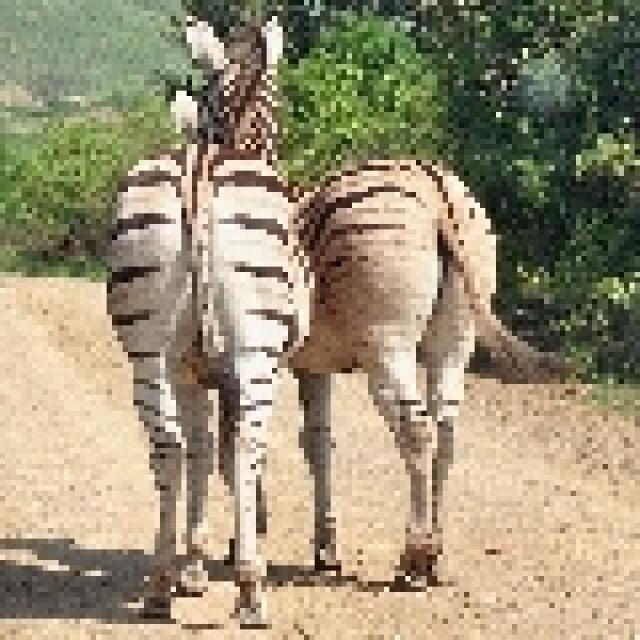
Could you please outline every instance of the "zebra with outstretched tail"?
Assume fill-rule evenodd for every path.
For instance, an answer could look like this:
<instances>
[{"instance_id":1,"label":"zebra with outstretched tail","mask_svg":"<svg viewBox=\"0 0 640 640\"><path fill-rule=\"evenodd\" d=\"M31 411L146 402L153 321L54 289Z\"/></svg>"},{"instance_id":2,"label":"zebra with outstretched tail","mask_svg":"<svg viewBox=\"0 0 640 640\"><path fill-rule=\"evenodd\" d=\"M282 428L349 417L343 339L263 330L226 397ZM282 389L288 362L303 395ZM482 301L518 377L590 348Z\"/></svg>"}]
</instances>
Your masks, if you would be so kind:
<instances>
[{"instance_id":1,"label":"zebra with outstretched tail","mask_svg":"<svg viewBox=\"0 0 640 640\"><path fill-rule=\"evenodd\" d=\"M181 488L183 457L187 466L187 571L202 560L201 541L204 534L207 478L211 469L212 442L208 429L208 388L219 390L220 462L225 481L234 496L236 528L233 558L239 590L238 611L242 623L260 623L264 617L262 594L264 575L256 538L267 522L261 497L261 474L265 456L266 432L277 375L288 352L295 348L308 332L308 274L291 229L294 212L291 195L274 167L275 109L274 72L282 51L282 30L274 19L261 26L252 25L238 31L227 46L213 36L207 24L191 20L186 32L195 57L209 64L218 97L216 104L197 113L211 135L183 148L138 163L120 186L109 260L108 307L115 329L134 367L134 399L150 438L151 462L160 496L160 516L153 567L145 600L146 615L169 617L172 594L190 588L176 560L176 507Z\"/></svg>"}]
</instances>

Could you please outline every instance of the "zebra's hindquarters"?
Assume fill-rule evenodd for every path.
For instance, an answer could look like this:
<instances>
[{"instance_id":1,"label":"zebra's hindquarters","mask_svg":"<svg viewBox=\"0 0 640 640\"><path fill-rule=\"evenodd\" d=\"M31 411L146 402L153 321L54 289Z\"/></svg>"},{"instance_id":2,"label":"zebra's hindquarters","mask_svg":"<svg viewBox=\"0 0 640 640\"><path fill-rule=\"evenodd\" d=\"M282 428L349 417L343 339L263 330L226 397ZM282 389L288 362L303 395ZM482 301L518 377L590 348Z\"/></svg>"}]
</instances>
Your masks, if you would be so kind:
<instances>
[{"instance_id":1,"label":"zebra's hindquarters","mask_svg":"<svg viewBox=\"0 0 640 640\"><path fill-rule=\"evenodd\" d=\"M115 224L113 228L107 260L109 269L107 288L107 308L115 330L125 350L135 366L136 362L164 350L175 335L174 329L181 311L189 302L190 288L189 262L190 258L183 221L183 207L181 184L184 167L180 157L174 154L140 162L130 172L119 189Z\"/></svg>"},{"instance_id":2,"label":"zebra's hindquarters","mask_svg":"<svg viewBox=\"0 0 640 640\"><path fill-rule=\"evenodd\" d=\"M286 187L269 164L259 160L221 160L212 168L211 185L212 191L201 223L196 226L198 236L205 235L206 248L202 253L203 263L200 268L207 284L206 301L208 314L216 316L222 336L221 346L227 353L240 354L262 353L279 361L305 338L309 329L309 297L308 271L304 265L292 231L293 207Z\"/></svg>"},{"instance_id":3,"label":"zebra's hindquarters","mask_svg":"<svg viewBox=\"0 0 640 640\"><path fill-rule=\"evenodd\" d=\"M309 257L315 278L312 310L314 321L310 337L294 360L294 367L316 371L347 370L352 366L365 366L380 359L379 349L383 342L394 339L415 345L429 316L437 292L438 266L436 214L405 186L393 165L376 166L341 172L329 180L302 204L299 211L301 240Z\"/></svg>"}]
</instances>

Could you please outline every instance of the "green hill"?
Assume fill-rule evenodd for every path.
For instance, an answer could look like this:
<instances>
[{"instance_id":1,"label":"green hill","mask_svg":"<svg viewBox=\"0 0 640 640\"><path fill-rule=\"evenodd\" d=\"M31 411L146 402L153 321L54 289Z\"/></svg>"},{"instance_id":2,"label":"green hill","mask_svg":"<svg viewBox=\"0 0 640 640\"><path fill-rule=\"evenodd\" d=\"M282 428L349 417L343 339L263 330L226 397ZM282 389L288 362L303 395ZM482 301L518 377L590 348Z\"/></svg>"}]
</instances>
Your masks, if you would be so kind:
<instances>
[{"instance_id":1,"label":"green hill","mask_svg":"<svg viewBox=\"0 0 640 640\"><path fill-rule=\"evenodd\" d=\"M188 57L173 35L170 18L181 11L179 0L112 0L107 3L96 0L19 0L0 0L0 85L17 87L16 92L23 96L30 93L34 102L50 107L70 102L79 106L97 102L119 104L139 95L159 84L154 72L172 69L178 74L189 67Z\"/></svg>"}]
</instances>

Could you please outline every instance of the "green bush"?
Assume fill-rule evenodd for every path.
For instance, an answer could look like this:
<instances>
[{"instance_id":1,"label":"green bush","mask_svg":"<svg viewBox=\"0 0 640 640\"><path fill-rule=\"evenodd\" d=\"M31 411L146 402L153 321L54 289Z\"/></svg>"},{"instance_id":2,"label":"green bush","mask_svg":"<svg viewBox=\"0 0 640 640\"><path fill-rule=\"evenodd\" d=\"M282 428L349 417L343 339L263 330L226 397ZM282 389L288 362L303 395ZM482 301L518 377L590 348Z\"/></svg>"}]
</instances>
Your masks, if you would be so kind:
<instances>
[{"instance_id":1,"label":"green bush","mask_svg":"<svg viewBox=\"0 0 640 640\"><path fill-rule=\"evenodd\" d=\"M446 101L435 66L418 53L411 37L382 19L369 17L357 18L348 14L341 17L333 27L324 31L307 57L299 61L283 65L279 82L285 99L282 112L284 165L290 176L299 180L315 179L350 160L369 156L386 157L395 155L429 157L440 155L445 127Z\"/></svg>"},{"instance_id":2,"label":"green bush","mask_svg":"<svg viewBox=\"0 0 640 640\"><path fill-rule=\"evenodd\" d=\"M5 245L54 258L60 253L100 258L104 244L105 231L110 219L116 183L135 161L157 147L165 145L175 139L166 108L158 99L140 105L127 114L105 112L75 118L53 117L36 142L5 170L5 181L12 185L4 194L1 221Z\"/></svg>"}]
</instances>

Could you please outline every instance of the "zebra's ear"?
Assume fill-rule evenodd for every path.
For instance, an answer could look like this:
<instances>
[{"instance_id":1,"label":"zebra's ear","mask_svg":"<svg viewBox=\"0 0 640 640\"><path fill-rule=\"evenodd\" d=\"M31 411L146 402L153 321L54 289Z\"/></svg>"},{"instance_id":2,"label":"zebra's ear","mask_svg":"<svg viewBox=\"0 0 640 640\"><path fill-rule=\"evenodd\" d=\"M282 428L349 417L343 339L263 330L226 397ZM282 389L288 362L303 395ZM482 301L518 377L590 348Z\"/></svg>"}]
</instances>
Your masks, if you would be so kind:
<instances>
[{"instance_id":1,"label":"zebra's ear","mask_svg":"<svg viewBox=\"0 0 640 640\"><path fill-rule=\"evenodd\" d=\"M171 112L177 132L179 133L192 134L196 131L198 122L198 105L195 99L185 91L178 90L171 104Z\"/></svg>"},{"instance_id":2,"label":"zebra's ear","mask_svg":"<svg viewBox=\"0 0 640 640\"><path fill-rule=\"evenodd\" d=\"M277 66L283 54L284 46L284 34L283 29L276 16L274 16L262 27L263 35L265 39L267 52L267 66L272 67Z\"/></svg>"},{"instance_id":3,"label":"zebra's ear","mask_svg":"<svg viewBox=\"0 0 640 640\"><path fill-rule=\"evenodd\" d=\"M187 42L190 46L193 58L208 65L214 70L221 70L228 64L224 43L218 38L215 35L212 27L203 21L189 18L185 29Z\"/></svg>"}]
</instances>

